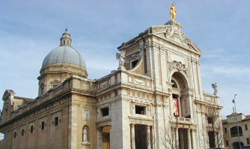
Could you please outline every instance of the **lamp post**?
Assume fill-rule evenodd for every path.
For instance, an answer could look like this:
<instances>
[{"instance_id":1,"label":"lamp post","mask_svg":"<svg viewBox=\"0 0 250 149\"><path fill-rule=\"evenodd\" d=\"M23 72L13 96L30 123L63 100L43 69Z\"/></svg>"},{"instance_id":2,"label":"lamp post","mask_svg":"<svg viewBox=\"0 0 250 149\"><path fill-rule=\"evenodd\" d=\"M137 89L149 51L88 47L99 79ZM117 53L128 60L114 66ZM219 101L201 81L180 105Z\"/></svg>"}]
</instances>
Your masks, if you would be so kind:
<instances>
[{"instance_id":1,"label":"lamp post","mask_svg":"<svg viewBox=\"0 0 250 149\"><path fill-rule=\"evenodd\" d=\"M237 95L236 93L234 96L233 102L234 104L234 108L236 123L237 130L238 138L239 148L241 149L241 145L240 141L239 130L238 124L237 115L236 107L235 98Z\"/></svg>"}]
</instances>

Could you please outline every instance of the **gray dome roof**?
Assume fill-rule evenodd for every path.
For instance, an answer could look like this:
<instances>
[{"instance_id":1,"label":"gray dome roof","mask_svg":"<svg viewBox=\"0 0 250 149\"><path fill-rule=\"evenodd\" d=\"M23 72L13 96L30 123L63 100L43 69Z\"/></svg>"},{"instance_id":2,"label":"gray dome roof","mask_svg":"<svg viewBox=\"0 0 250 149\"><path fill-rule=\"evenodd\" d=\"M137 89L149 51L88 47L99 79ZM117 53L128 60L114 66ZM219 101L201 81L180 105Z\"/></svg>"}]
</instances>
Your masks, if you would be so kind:
<instances>
[{"instance_id":1,"label":"gray dome roof","mask_svg":"<svg viewBox=\"0 0 250 149\"><path fill-rule=\"evenodd\" d=\"M57 63L68 63L78 65L84 67L86 71L86 65L84 60L78 51L71 47L72 46L62 45L64 46L60 46L51 51L45 58L42 65L42 68L46 66L47 65Z\"/></svg>"}]
</instances>

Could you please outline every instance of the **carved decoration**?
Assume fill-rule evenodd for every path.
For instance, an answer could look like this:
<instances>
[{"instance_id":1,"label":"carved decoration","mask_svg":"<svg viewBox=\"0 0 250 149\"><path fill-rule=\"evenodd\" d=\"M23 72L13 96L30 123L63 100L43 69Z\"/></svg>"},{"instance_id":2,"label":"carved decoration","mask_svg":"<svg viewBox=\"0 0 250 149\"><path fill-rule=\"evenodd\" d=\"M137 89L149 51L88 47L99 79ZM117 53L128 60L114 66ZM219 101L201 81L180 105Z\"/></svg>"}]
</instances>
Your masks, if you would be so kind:
<instances>
[{"instance_id":1,"label":"carved decoration","mask_svg":"<svg viewBox=\"0 0 250 149\"><path fill-rule=\"evenodd\" d=\"M100 88L102 88L108 86L108 81L107 81L100 83Z\"/></svg>"},{"instance_id":2,"label":"carved decoration","mask_svg":"<svg viewBox=\"0 0 250 149\"><path fill-rule=\"evenodd\" d=\"M167 23L166 24L166 38L170 38L174 40L178 40L182 43L187 45L190 48L198 49L198 47L184 34L181 30L182 26L177 22L173 20L172 20Z\"/></svg>"},{"instance_id":3,"label":"carved decoration","mask_svg":"<svg viewBox=\"0 0 250 149\"><path fill-rule=\"evenodd\" d=\"M185 65L185 64L180 63L182 62L173 61L171 63L170 61L169 70L171 71L175 69L179 71L181 71L186 72L187 70L186 66Z\"/></svg>"},{"instance_id":4,"label":"carved decoration","mask_svg":"<svg viewBox=\"0 0 250 149\"><path fill-rule=\"evenodd\" d=\"M54 80L49 83L54 84L60 84L61 82L60 81L55 79L56 80Z\"/></svg>"},{"instance_id":5,"label":"carved decoration","mask_svg":"<svg viewBox=\"0 0 250 149\"><path fill-rule=\"evenodd\" d=\"M135 79L134 78L134 83L137 84L141 85L145 85L145 82L143 80Z\"/></svg>"}]
</instances>

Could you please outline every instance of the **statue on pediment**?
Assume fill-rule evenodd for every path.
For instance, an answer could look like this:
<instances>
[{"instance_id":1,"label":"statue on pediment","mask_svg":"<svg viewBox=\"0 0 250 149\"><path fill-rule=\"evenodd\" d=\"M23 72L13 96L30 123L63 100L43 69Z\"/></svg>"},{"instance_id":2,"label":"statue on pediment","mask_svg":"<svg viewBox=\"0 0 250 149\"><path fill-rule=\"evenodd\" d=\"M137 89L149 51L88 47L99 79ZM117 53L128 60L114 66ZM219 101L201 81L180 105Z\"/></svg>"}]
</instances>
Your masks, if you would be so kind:
<instances>
[{"instance_id":1,"label":"statue on pediment","mask_svg":"<svg viewBox=\"0 0 250 149\"><path fill-rule=\"evenodd\" d=\"M217 83L213 83L215 84L211 84L211 85L214 90L213 96L214 95L218 95L218 91L217 86L218 88Z\"/></svg>"},{"instance_id":2,"label":"statue on pediment","mask_svg":"<svg viewBox=\"0 0 250 149\"><path fill-rule=\"evenodd\" d=\"M175 8L175 4L173 3L170 9L170 14L171 20L175 20L176 13L178 13L178 12Z\"/></svg>"},{"instance_id":3,"label":"statue on pediment","mask_svg":"<svg viewBox=\"0 0 250 149\"><path fill-rule=\"evenodd\" d=\"M119 68L126 68L124 67L125 61L125 51L121 51L121 53L117 53L116 56L117 59L119 59Z\"/></svg>"}]
</instances>

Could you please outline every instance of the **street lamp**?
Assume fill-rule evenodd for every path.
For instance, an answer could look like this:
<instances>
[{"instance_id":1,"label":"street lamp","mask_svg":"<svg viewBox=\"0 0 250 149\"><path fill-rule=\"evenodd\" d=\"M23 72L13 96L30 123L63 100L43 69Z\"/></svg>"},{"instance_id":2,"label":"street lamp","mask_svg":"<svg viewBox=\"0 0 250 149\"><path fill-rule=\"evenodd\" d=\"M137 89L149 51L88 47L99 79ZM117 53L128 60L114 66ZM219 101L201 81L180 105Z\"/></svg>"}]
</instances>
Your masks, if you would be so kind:
<instances>
[{"instance_id":1,"label":"street lamp","mask_svg":"<svg viewBox=\"0 0 250 149\"><path fill-rule=\"evenodd\" d=\"M241 145L240 141L239 130L238 124L237 115L236 107L235 98L237 95L236 93L234 96L233 102L234 104L234 109L236 122L237 130L238 137L239 147L241 149Z\"/></svg>"}]
</instances>

